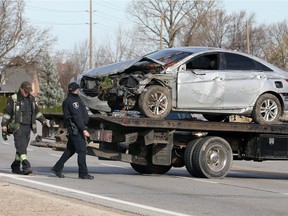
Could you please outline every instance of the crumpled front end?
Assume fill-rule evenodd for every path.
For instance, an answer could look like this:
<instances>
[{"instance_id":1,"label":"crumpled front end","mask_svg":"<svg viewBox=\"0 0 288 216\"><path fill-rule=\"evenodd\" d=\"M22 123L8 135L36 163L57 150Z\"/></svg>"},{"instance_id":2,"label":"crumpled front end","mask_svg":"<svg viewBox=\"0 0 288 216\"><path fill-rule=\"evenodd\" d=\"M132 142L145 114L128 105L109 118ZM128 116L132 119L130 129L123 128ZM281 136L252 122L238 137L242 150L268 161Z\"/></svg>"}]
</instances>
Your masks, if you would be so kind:
<instances>
[{"instance_id":1,"label":"crumpled front end","mask_svg":"<svg viewBox=\"0 0 288 216\"><path fill-rule=\"evenodd\" d=\"M82 75L78 80L81 89L79 93L85 104L87 106L91 109L102 111L107 111L107 106L113 110L117 109L118 110L123 109L128 110L133 109L137 106L138 100L138 96L143 92L146 85L153 79L153 75L150 70L147 70L147 64L144 68L142 64L137 64L127 69L121 73L117 73L103 76L103 75L92 77L86 74ZM163 69L159 66L153 66L153 69L156 74L160 73ZM150 72L143 72L148 71ZM105 103L106 107L104 105Z\"/></svg>"}]
</instances>

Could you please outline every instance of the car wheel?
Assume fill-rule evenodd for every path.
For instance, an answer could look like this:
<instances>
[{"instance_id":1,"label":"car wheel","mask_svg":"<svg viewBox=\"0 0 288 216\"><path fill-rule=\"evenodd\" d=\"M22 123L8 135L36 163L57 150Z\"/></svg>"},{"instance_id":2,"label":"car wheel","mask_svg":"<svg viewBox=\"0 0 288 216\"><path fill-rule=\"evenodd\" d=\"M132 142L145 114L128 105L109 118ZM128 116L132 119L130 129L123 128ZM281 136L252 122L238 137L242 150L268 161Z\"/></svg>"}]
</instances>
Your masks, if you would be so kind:
<instances>
[{"instance_id":1,"label":"car wheel","mask_svg":"<svg viewBox=\"0 0 288 216\"><path fill-rule=\"evenodd\" d=\"M221 122L225 120L228 116L224 115L216 115L202 114L202 115L206 120L214 122Z\"/></svg>"},{"instance_id":2,"label":"car wheel","mask_svg":"<svg viewBox=\"0 0 288 216\"><path fill-rule=\"evenodd\" d=\"M277 97L271 94L262 94L257 100L254 106L254 108L252 114L252 118L254 122L261 124L273 124L277 123L280 117L282 112L282 108L280 102Z\"/></svg>"},{"instance_id":3,"label":"car wheel","mask_svg":"<svg viewBox=\"0 0 288 216\"><path fill-rule=\"evenodd\" d=\"M139 100L139 107L140 111L148 117L150 118L157 119L162 119L166 117L170 112L172 107L171 94L168 88L162 87L163 86L153 85L155 86L151 86L147 87L147 91L144 92L140 95Z\"/></svg>"}]
</instances>

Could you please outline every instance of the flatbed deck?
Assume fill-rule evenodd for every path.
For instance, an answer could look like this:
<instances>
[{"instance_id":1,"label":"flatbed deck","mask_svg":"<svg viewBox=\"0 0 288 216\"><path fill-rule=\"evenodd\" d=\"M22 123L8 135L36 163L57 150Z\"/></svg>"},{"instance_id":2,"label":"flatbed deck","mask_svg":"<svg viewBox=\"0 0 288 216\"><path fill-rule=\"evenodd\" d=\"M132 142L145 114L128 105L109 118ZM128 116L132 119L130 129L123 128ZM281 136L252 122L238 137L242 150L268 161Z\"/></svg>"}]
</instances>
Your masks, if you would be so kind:
<instances>
[{"instance_id":1,"label":"flatbed deck","mask_svg":"<svg viewBox=\"0 0 288 216\"><path fill-rule=\"evenodd\" d=\"M229 132L240 132L259 133L288 134L288 124L270 125L262 125L251 123L222 122L213 122L197 120L161 120L145 118L125 117L118 117L99 115L95 115L91 117L91 121L97 120L102 122L113 123L125 127L151 128L164 129L171 129L193 131L203 131L210 132L214 131Z\"/></svg>"},{"instance_id":2,"label":"flatbed deck","mask_svg":"<svg viewBox=\"0 0 288 216\"><path fill-rule=\"evenodd\" d=\"M200 120L192 119L171 120L161 119L154 119L146 118L138 117L140 118L132 117L127 117L111 116L99 114L95 114L90 116L89 128L93 129L93 125L98 122L113 124L124 127L128 128L166 129L188 131L216 132L229 132L236 133L234 132L248 133L275 134L284 135L288 135L288 124L284 123L271 125L261 125L253 123L231 122L212 122ZM51 119L59 118L63 118L63 114L44 114L46 118Z\"/></svg>"}]
</instances>

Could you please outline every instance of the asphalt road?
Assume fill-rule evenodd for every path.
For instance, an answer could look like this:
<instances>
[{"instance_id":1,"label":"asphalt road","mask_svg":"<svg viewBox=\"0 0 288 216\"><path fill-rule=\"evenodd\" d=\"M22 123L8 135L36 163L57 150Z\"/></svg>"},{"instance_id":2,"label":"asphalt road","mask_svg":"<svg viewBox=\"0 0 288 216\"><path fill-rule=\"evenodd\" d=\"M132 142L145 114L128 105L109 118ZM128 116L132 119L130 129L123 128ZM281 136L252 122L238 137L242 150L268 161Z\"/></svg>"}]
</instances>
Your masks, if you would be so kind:
<instances>
[{"instance_id":1,"label":"asphalt road","mask_svg":"<svg viewBox=\"0 0 288 216\"><path fill-rule=\"evenodd\" d=\"M259 215L263 216L280 215L286 216L288 211L288 161L268 161L264 162L242 161L234 161L233 166L227 177L223 179L204 179L191 177L185 168L174 168L164 175L139 175L126 163L111 161L102 161L92 156L87 156L87 163L91 174L95 176L95 180L84 180L78 179L77 170L77 159L74 155L67 163L64 171L65 179L58 179L49 171L62 153L48 148L29 146L28 156L35 172L31 175L27 176L11 174L10 165L14 157L15 152L13 144L13 138L9 137L8 141L0 140L0 181L10 184L15 184L45 192L79 200L92 204L104 206L122 211L122 216L129 212L139 215L191 215L198 216L217 215L222 216ZM3 196L0 188L0 197Z\"/></svg>"}]
</instances>

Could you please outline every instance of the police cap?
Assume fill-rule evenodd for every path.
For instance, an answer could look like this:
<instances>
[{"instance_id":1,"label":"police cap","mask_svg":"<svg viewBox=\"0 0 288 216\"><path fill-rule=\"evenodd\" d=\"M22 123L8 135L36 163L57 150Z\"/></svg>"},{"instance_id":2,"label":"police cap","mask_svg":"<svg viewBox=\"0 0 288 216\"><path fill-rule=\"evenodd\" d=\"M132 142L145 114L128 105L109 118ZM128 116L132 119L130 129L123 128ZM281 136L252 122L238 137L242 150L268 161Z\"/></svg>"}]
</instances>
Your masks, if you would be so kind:
<instances>
[{"instance_id":1,"label":"police cap","mask_svg":"<svg viewBox=\"0 0 288 216\"><path fill-rule=\"evenodd\" d=\"M68 90L71 91L73 91L80 88L80 86L75 82L71 82L68 86Z\"/></svg>"}]
</instances>

